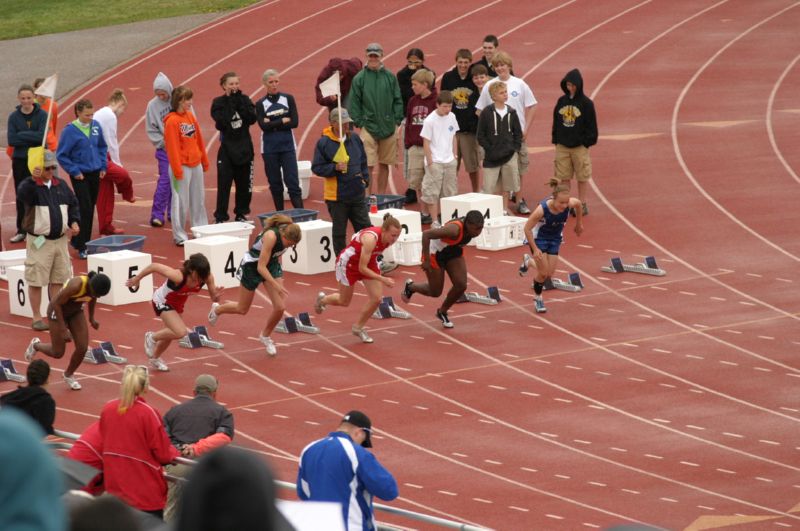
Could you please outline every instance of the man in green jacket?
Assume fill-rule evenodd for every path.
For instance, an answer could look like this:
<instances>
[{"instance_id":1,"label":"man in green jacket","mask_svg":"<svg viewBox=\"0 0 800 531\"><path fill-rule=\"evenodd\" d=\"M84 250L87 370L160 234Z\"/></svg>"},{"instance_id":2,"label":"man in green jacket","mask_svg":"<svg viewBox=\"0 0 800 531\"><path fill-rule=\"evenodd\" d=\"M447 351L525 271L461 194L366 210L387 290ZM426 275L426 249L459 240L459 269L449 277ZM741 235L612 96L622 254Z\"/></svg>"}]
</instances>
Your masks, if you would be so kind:
<instances>
[{"instance_id":1,"label":"man in green jacket","mask_svg":"<svg viewBox=\"0 0 800 531\"><path fill-rule=\"evenodd\" d=\"M389 166L397 164L396 131L405 114L398 82L394 74L384 67L382 62L383 52L382 46L377 43L371 43L366 47L367 64L353 79L350 94L349 113L356 126L361 128L361 138L364 144L370 173L370 193L385 194L388 182ZM378 165L377 176L373 169Z\"/></svg>"}]
</instances>

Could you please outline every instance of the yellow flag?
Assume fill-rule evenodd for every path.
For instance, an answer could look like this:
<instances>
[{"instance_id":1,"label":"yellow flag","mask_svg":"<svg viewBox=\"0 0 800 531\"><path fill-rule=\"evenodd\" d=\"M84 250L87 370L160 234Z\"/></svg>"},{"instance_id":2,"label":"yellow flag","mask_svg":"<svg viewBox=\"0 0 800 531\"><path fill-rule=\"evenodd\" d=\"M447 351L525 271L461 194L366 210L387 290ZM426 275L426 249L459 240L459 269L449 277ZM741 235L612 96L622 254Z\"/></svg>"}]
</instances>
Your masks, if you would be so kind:
<instances>
[{"instance_id":1,"label":"yellow flag","mask_svg":"<svg viewBox=\"0 0 800 531\"><path fill-rule=\"evenodd\" d=\"M333 158L333 162L338 163L349 163L349 156L345 148L344 141L341 141L338 149Z\"/></svg>"},{"instance_id":2,"label":"yellow flag","mask_svg":"<svg viewBox=\"0 0 800 531\"><path fill-rule=\"evenodd\" d=\"M40 146L35 147L28 148L28 157L27 162L29 170L32 173L35 168L44 168L44 147Z\"/></svg>"}]
</instances>

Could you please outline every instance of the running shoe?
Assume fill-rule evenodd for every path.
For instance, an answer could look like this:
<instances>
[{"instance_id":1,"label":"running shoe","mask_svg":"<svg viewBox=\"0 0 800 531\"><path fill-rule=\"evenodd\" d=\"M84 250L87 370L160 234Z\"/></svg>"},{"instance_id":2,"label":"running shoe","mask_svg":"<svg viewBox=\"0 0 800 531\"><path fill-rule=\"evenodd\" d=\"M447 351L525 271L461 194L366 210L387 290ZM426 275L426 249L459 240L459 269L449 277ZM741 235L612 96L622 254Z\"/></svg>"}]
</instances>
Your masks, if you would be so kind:
<instances>
[{"instance_id":1,"label":"running shoe","mask_svg":"<svg viewBox=\"0 0 800 531\"><path fill-rule=\"evenodd\" d=\"M454 324L450 321L448 316L446 312L442 312L439 308L436 312L436 317L441 321L444 328L453 328Z\"/></svg>"},{"instance_id":2,"label":"running shoe","mask_svg":"<svg viewBox=\"0 0 800 531\"><path fill-rule=\"evenodd\" d=\"M519 275L522 276L526 275L529 269L529 264L532 259L530 255L526 253L523 255L523 259L522 263L519 268Z\"/></svg>"},{"instance_id":3,"label":"running shoe","mask_svg":"<svg viewBox=\"0 0 800 531\"><path fill-rule=\"evenodd\" d=\"M211 304L211 308L208 315L208 320L210 325L213 326L216 324L218 317L216 310L220 305L220 304L215 302Z\"/></svg>"},{"instance_id":4,"label":"running shoe","mask_svg":"<svg viewBox=\"0 0 800 531\"><path fill-rule=\"evenodd\" d=\"M372 343L375 341L367 333L364 328L359 328L354 325L352 328L352 333L356 336L364 343Z\"/></svg>"},{"instance_id":5,"label":"running shoe","mask_svg":"<svg viewBox=\"0 0 800 531\"><path fill-rule=\"evenodd\" d=\"M408 303L413 295L413 291L411 290L411 286L413 283L412 279L409 278L405 280L403 289L401 294L401 298L404 303Z\"/></svg>"},{"instance_id":6,"label":"running shoe","mask_svg":"<svg viewBox=\"0 0 800 531\"><path fill-rule=\"evenodd\" d=\"M267 336L259 336L259 341L265 346L267 354L271 356L275 356L277 354L277 350L275 345L271 337Z\"/></svg>"},{"instance_id":7,"label":"running shoe","mask_svg":"<svg viewBox=\"0 0 800 531\"><path fill-rule=\"evenodd\" d=\"M509 201L514 202L516 202L517 198L516 197L516 192L511 192L509 197Z\"/></svg>"},{"instance_id":8,"label":"running shoe","mask_svg":"<svg viewBox=\"0 0 800 531\"><path fill-rule=\"evenodd\" d=\"M26 233L19 232L21 233L17 233L8 240L12 243L19 243L25 240L26 236Z\"/></svg>"},{"instance_id":9,"label":"running shoe","mask_svg":"<svg viewBox=\"0 0 800 531\"><path fill-rule=\"evenodd\" d=\"M541 296L537 296L534 301L535 303L535 308L537 313L546 313L547 311L542 298Z\"/></svg>"},{"instance_id":10,"label":"running shoe","mask_svg":"<svg viewBox=\"0 0 800 531\"><path fill-rule=\"evenodd\" d=\"M148 358L153 358L154 352L156 346L156 342L154 339L154 333L150 331L145 333L144 341L144 345L145 353Z\"/></svg>"},{"instance_id":11,"label":"running shoe","mask_svg":"<svg viewBox=\"0 0 800 531\"><path fill-rule=\"evenodd\" d=\"M82 388L81 384L74 377L74 375L70 377L65 374L64 374L63 378L64 378L65 383L69 386L71 390L81 390Z\"/></svg>"},{"instance_id":12,"label":"running shoe","mask_svg":"<svg viewBox=\"0 0 800 531\"><path fill-rule=\"evenodd\" d=\"M583 216L587 216L589 215L589 211L588 206L586 202L583 202L582 205L582 214Z\"/></svg>"},{"instance_id":13,"label":"running shoe","mask_svg":"<svg viewBox=\"0 0 800 531\"><path fill-rule=\"evenodd\" d=\"M159 371L164 372L170 371L167 365L161 358L150 358L149 362L152 367Z\"/></svg>"},{"instance_id":14,"label":"running shoe","mask_svg":"<svg viewBox=\"0 0 800 531\"><path fill-rule=\"evenodd\" d=\"M325 310L326 306L323 302L323 300L326 295L324 292L319 292L316 298L314 309L317 314L321 314Z\"/></svg>"},{"instance_id":15,"label":"running shoe","mask_svg":"<svg viewBox=\"0 0 800 531\"><path fill-rule=\"evenodd\" d=\"M150 222L151 226L154 227L162 227L164 224L165 223L161 220L157 218L152 218Z\"/></svg>"},{"instance_id":16,"label":"running shoe","mask_svg":"<svg viewBox=\"0 0 800 531\"><path fill-rule=\"evenodd\" d=\"M517 212L522 215L527 215L531 214L531 210L528 206L524 198L518 202L517 207Z\"/></svg>"},{"instance_id":17,"label":"running shoe","mask_svg":"<svg viewBox=\"0 0 800 531\"><path fill-rule=\"evenodd\" d=\"M433 219L431 215L429 214L422 214L420 219L422 225L429 225L432 223Z\"/></svg>"},{"instance_id":18,"label":"running shoe","mask_svg":"<svg viewBox=\"0 0 800 531\"><path fill-rule=\"evenodd\" d=\"M25 352L24 356L25 360L29 362L32 361L36 353L36 346L40 341L40 339L35 337L30 342Z\"/></svg>"},{"instance_id":19,"label":"running shoe","mask_svg":"<svg viewBox=\"0 0 800 531\"><path fill-rule=\"evenodd\" d=\"M381 274L385 275L397 269L398 265L396 262L392 261L381 260L379 263L379 269Z\"/></svg>"}]
</instances>

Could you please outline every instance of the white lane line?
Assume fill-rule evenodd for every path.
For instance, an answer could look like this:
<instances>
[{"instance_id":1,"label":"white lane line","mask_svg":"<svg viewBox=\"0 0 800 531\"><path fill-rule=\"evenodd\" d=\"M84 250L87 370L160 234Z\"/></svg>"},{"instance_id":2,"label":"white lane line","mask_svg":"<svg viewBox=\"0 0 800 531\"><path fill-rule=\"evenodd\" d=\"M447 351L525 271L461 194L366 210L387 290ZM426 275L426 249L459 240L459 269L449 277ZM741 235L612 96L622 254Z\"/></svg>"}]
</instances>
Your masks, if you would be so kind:
<instances>
[{"instance_id":1,"label":"white lane line","mask_svg":"<svg viewBox=\"0 0 800 531\"><path fill-rule=\"evenodd\" d=\"M737 474L735 473L737 472L725 469L720 468L716 468L716 470L722 473L733 475Z\"/></svg>"},{"instance_id":2,"label":"white lane line","mask_svg":"<svg viewBox=\"0 0 800 531\"><path fill-rule=\"evenodd\" d=\"M635 490L624 488L620 490L631 494L636 494L636 495L640 494L640 492Z\"/></svg>"},{"instance_id":3,"label":"white lane line","mask_svg":"<svg viewBox=\"0 0 800 531\"><path fill-rule=\"evenodd\" d=\"M451 496L457 496L457 493L450 492L450 491L449 491L440 490L436 491L444 495Z\"/></svg>"},{"instance_id":4,"label":"white lane line","mask_svg":"<svg viewBox=\"0 0 800 531\"><path fill-rule=\"evenodd\" d=\"M736 438L743 439L744 437L743 435L735 433L729 432L723 432L723 435Z\"/></svg>"},{"instance_id":5,"label":"white lane line","mask_svg":"<svg viewBox=\"0 0 800 531\"><path fill-rule=\"evenodd\" d=\"M697 467L701 466L699 464L687 461L680 461L680 464L693 467Z\"/></svg>"},{"instance_id":6,"label":"white lane line","mask_svg":"<svg viewBox=\"0 0 800 531\"><path fill-rule=\"evenodd\" d=\"M410 487L410 488L421 489L423 488L423 486L410 483L404 483L404 485Z\"/></svg>"},{"instance_id":7,"label":"white lane line","mask_svg":"<svg viewBox=\"0 0 800 531\"><path fill-rule=\"evenodd\" d=\"M491 504L494 503L490 500L488 500L480 498L471 498L475 501L481 503L487 504Z\"/></svg>"},{"instance_id":8,"label":"white lane line","mask_svg":"<svg viewBox=\"0 0 800 531\"><path fill-rule=\"evenodd\" d=\"M508 506L508 508L514 510L522 512L527 512L531 511L529 509L515 506Z\"/></svg>"}]
</instances>

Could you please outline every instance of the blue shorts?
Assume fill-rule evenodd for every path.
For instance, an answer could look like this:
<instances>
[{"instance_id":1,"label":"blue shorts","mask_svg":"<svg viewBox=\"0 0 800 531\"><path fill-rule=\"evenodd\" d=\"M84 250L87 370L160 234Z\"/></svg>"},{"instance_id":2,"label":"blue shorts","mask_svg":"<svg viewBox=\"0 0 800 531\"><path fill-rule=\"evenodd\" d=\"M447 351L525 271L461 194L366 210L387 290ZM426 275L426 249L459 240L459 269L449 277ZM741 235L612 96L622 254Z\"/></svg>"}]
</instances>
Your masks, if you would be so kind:
<instances>
[{"instance_id":1,"label":"blue shorts","mask_svg":"<svg viewBox=\"0 0 800 531\"><path fill-rule=\"evenodd\" d=\"M536 238L534 241L537 247L545 254L554 255L558 255L560 247L562 243L560 240L546 239L542 239Z\"/></svg>"}]
</instances>

